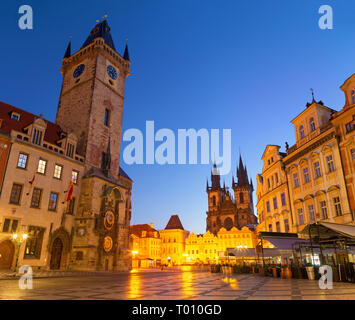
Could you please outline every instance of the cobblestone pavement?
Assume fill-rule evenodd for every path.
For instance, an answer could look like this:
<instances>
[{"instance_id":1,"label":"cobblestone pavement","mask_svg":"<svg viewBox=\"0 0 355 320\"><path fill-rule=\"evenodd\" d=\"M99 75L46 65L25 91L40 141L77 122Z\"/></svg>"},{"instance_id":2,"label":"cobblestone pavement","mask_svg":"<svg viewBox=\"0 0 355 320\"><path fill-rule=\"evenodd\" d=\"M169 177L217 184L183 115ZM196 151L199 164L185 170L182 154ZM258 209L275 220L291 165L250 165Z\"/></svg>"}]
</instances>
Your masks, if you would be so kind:
<instances>
[{"instance_id":1,"label":"cobblestone pavement","mask_svg":"<svg viewBox=\"0 0 355 320\"><path fill-rule=\"evenodd\" d=\"M81 299L112 299L173 300L189 299L215 300L232 299L243 300L299 300L303 299L310 300L328 299L355 300L355 284L349 283L334 283L333 290L321 290L318 286L318 281L261 277L254 275L234 275L212 274L208 272L155 272L120 273L106 274L101 274L84 277L42 278L33 279L33 290L19 290L18 280L0 280L0 299L29 299L33 300L50 299L68 299L72 300Z\"/></svg>"}]
</instances>

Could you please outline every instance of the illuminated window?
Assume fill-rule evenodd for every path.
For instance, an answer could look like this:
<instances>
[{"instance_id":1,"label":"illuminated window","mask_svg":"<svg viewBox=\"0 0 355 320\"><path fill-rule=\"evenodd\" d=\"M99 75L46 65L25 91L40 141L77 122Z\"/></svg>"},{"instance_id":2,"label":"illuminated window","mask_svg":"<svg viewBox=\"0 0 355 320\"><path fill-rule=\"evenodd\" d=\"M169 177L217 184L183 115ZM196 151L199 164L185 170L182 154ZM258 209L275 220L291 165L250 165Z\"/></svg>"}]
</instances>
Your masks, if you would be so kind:
<instances>
[{"instance_id":1,"label":"illuminated window","mask_svg":"<svg viewBox=\"0 0 355 320\"><path fill-rule=\"evenodd\" d=\"M42 159L40 159L38 165L37 172L43 174L45 174L46 170L47 161Z\"/></svg>"},{"instance_id":2,"label":"illuminated window","mask_svg":"<svg viewBox=\"0 0 355 320\"><path fill-rule=\"evenodd\" d=\"M63 166L59 165L55 165L54 173L54 177L58 179L61 179L62 172Z\"/></svg>"},{"instance_id":3,"label":"illuminated window","mask_svg":"<svg viewBox=\"0 0 355 320\"><path fill-rule=\"evenodd\" d=\"M73 170L72 173L72 180L74 184L77 184L78 182L78 177L79 173L77 171Z\"/></svg>"},{"instance_id":4,"label":"illuminated window","mask_svg":"<svg viewBox=\"0 0 355 320\"><path fill-rule=\"evenodd\" d=\"M45 229L41 227L33 226L29 226L28 233L28 238L26 241L25 253L24 258L37 259L39 259L41 255L41 251L42 247L43 237Z\"/></svg>"}]
</instances>

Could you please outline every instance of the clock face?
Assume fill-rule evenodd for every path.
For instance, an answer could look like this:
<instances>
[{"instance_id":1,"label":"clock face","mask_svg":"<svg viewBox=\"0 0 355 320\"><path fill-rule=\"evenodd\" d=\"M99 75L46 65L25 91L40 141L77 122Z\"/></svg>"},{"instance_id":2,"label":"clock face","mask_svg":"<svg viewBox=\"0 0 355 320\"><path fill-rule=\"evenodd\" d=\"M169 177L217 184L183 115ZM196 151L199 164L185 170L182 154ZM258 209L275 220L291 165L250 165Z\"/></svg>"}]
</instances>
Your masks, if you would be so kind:
<instances>
[{"instance_id":1,"label":"clock face","mask_svg":"<svg viewBox=\"0 0 355 320\"><path fill-rule=\"evenodd\" d=\"M104 223L105 227L107 230L111 230L114 224L114 215L112 211L107 211L105 215Z\"/></svg>"},{"instance_id":2,"label":"clock face","mask_svg":"<svg viewBox=\"0 0 355 320\"><path fill-rule=\"evenodd\" d=\"M80 65L74 70L73 77L76 78L80 76L83 72L85 68L85 66L86 65L82 64Z\"/></svg>"},{"instance_id":3,"label":"clock face","mask_svg":"<svg viewBox=\"0 0 355 320\"><path fill-rule=\"evenodd\" d=\"M116 80L117 78L117 72L113 66L109 65L107 68L107 72L111 79Z\"/></svg>"}]
</instances>

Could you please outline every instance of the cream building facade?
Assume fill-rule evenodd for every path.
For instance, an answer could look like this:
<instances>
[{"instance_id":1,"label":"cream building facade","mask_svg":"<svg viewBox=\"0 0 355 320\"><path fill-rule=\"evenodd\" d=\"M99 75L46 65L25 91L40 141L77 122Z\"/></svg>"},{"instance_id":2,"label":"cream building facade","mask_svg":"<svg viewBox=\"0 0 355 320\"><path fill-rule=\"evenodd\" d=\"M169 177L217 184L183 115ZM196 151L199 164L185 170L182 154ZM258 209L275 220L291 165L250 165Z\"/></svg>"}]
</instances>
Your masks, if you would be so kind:
<instances>
[{"instance_id":1,"label":"cream building facade","mask_svg":"<svg viewBox=\"0 0 355 320\"><path fill-rule=\"evenodd\" d=\"M354 194L354 168L355 150L354 146L355 90L355 76L351 76L341 87L345 94L346 103L343 109L338 112L324 105L322 101L313 101L307 104L306 109L290 122L294 125L296 144L289 148L286 143L286 153L281 153L278 146L267 146L262 159L264 163L262 174L258 175L257 192L258 202L257 207L260 224L258 231L287 232L274 224L279 221L280 214L279 210L274 210L273 202L275 198L274 194L277 190L282 193L287 193L285 207L281 212L288 217L289 227L289 232L300 232L308 224L318 221L324 221L347 224L354 224L355 205ZM280 185L273 189L269 173L273 174L268 167L276 168L281 175ZM268 163L272 157L278 159L275 164Z\"/></svg>"}]
</instances>

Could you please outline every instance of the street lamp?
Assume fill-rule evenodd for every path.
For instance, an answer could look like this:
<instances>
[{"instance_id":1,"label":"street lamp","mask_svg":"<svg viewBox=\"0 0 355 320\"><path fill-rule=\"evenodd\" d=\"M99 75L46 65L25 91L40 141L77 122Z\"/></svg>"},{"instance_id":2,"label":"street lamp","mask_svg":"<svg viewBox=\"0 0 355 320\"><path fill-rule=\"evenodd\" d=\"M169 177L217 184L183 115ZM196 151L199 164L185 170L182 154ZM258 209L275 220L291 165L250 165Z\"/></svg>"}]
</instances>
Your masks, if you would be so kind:
<instances>
[{"instance_id":1,"label":"street lamp","mask_svg":"<svg viewBox=\"0 0 355 320\"><path fill-rule=\"evenodd\" d=\"M14 272L15 271L16 273L18 262L20 251L21 246L24 241L28 238L28 234L26 233L19 234L15 233L12 236L13 240L17 243L17 252L15 268Z\"/></svg>"}]
</instances>

